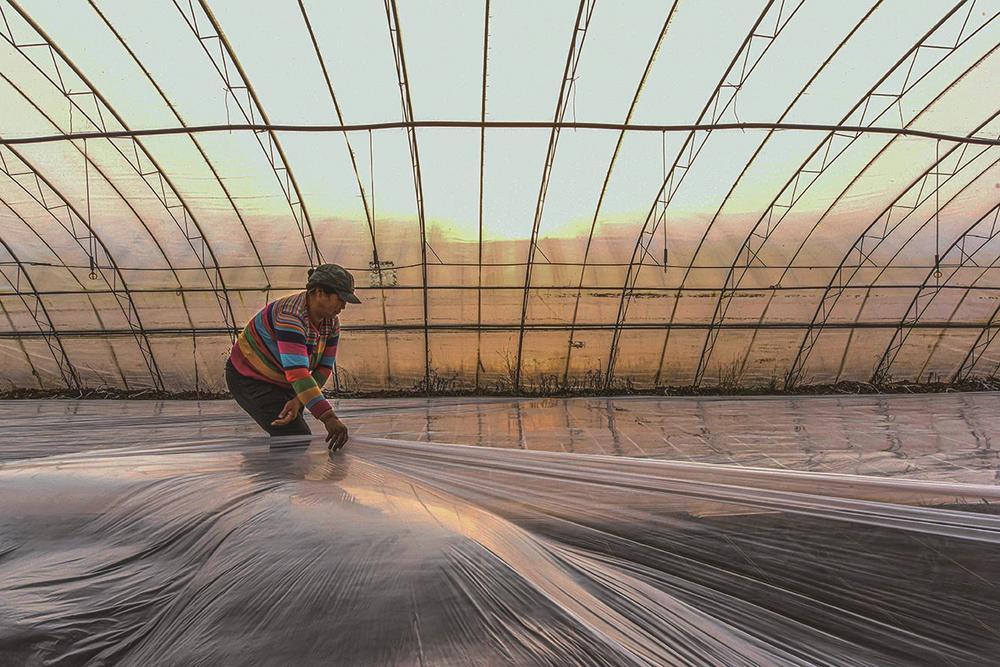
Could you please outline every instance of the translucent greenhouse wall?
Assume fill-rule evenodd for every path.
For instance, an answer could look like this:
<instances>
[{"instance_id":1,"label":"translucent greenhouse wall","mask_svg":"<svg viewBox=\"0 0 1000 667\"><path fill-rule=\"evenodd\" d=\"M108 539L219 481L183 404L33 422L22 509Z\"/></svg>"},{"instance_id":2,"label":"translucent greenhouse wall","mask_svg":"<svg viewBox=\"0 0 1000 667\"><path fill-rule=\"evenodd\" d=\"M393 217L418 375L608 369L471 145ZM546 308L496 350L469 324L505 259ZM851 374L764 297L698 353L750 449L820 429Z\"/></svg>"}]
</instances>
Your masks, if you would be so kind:
<instances>
[{"instance_id":1,"label":"translucent greenhouse wall","mask_svg":"<svg viewBox=\"0 0 1000 667\"><path fill-rule=\"evenodd\" d=\"M268 300L302 288L307 268L321 261L344 264L357 276L363 304L346 310L337 376L342 389L640 389L672 385L793 385L842 381L949 380L995 375L1000 355L992 341L998 328L998 107L1000 1L969 1L526 3L409 2L287 5L212 2L143 4L0 1L0 381L4 388L104 387L218 390L233 334Z\"/></svg>"}]
</instances>

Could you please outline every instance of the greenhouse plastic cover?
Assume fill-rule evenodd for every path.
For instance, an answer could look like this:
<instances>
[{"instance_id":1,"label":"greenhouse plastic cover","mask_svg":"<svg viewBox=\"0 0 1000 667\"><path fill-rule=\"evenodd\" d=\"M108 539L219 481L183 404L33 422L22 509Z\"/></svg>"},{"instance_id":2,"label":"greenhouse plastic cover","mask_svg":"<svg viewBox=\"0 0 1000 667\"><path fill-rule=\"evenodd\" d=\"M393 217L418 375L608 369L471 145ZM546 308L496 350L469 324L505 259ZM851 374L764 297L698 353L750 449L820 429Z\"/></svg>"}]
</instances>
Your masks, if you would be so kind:
<instances>
[{"instance_id":1,"label":"greenhouse plastic cover","mask_svg":"<svg viewBox=\"0 0 1000 667\"><path fill-rule=\"evenodd\" d=\"M998 394L928 396L719 399L423 400L339 401L337 409L354 434L345 451L329 455L321 440L266 439L232 402L2 402L0 409L6 432L0 457L0 651L4 664L229 664L992 665L1000 655L998 471L995 442Z\"/></svg>"},{"instance_id":2,"label":"greenhouse plastic cover","mask_svg":"<svg viewBox=\"0 0 1000 667\"><path fill-rule=\"evenodd\" d=\"M1 0L0 7L0 378L5 388L223 389L221 368L235 332L269 300L302 288L307 268L325 260L354 271L364 303L343 313L344 335L335 382L346 389L466 389L601 385L605 387L950 378L996 373L998 148L1000 2L993 0L528 1L249 2L230 0L97 1Z\"/></svg>"}]
</instances>

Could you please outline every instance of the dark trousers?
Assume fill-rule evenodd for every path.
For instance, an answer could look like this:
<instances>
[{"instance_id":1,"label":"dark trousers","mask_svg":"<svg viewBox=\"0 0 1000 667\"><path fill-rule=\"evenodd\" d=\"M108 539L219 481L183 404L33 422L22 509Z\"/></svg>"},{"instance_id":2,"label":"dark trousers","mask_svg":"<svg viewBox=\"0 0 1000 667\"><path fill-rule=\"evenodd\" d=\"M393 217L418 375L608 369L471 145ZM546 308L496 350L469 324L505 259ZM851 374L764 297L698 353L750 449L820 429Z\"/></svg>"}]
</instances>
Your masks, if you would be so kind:
<instances>
[{"instance_id":1,"label":"dark trousers","mask_svg":"<svg viewBox=\"0 0 1000 667\"><path fill-rule=\"evenodd\" d=\"M227 385L232 396L244 411L264 430L271 436L304 435L311 435L312 431L304 420L302 413L289 424L281 426L272 426L271 422L277 418L288 401L295 397L293 390L243 376L227 361L225 369Z\"/></svg>"}]
</instances>

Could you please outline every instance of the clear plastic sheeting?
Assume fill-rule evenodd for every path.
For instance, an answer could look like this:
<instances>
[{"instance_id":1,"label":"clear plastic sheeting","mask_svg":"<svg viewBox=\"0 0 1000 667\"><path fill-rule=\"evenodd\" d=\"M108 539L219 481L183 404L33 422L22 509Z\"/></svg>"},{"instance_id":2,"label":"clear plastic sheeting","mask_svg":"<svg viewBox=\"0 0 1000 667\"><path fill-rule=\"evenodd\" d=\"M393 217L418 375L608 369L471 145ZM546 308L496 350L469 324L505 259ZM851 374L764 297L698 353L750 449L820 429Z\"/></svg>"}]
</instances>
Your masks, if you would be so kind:
<instances>
[{"instance_id":1,"label":"clear plastic sheeting","mask_svg":"<svg viewBox=\"0 0 1000 667\"><path fill-rule=\"evenodd\" d=\"M964 381L997 375L1000 142L1000 0L600 0L399 0L376 2L181 0L136 3L108 0L0 0L0 388L58 390L104 387L169 391L224 391L220 369L236 332L268 301L303 288L307 268L324 261L342 264L355 274L364 305L345 311L335 387L350 391L547 393L683 386L793 386L841 382Z\"/></svg>"},{"instance_id":2,"label":"clear plastic sheeting","mask_svg":"<svg viewBox=\"0 0 1000 667\"><path fill-rule=\"evenodd\" d=\"M320 440L267 440L232 403L0 402L5 432L0 450L0 654L12 664L418 664L989 665L1000 657L998 462L990 435L998 431L997 394L728 400L648 399L341 401L336 408L354 435L344 452L330 457Z\"/></svg>"}]
</instances>

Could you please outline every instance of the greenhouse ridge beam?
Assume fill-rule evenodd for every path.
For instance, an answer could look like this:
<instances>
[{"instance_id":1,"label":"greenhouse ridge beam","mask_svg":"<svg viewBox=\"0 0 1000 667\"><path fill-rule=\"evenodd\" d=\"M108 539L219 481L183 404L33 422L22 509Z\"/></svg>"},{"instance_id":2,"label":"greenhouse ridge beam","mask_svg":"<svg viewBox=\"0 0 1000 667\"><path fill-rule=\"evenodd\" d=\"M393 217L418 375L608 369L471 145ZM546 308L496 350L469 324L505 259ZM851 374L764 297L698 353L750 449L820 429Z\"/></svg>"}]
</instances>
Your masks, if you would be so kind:
<instances>
[{"instance_id":1,"label":"greenhouse ridge beam","mask_svg":"<svg viewBox=\"0 0 1000 667\"><path fill-rule=\"evenodd\" d=\"M1000 139L988 137L971 137L947 133L907 128L828 124L757 122L666 124L652 124L589 122L511 121L431 120L414 120L359 124L320 125L256 123L203 125L197 126L139 129L116 131L84 132L26 137L10 137L0 140L0 145L38 144L90 138L120 138L230 132L234 131L308 133L352 132L409 129L561 129L663 133L668 132L769 130L790 131L833 132L898 135L967 144L1000 145Z\"/></svg>"},{"instance_id":2,"label":"greenhouse ridge beam","mask_svg":"<svg viewBox=\"0 0 1000 667\"><path fill-rule=\"evenodd\" d=\"M814 269L836 269L840 264L817 264L799 265L777 264L768 268L781 269L807 268ZM140 273L159 272L168 272L172 269L144 266L122 266L123 270ZM594 267L627 268L628 262L593 262L586 265ZM491 262L483 265L491 268L514 267L525 267L525 262ZM926 269L934 263L917 263L885 267L889 269ZM442 262L436 266L447 267L475 267L479 265L471 262ZM691 270L710 270L714 271L728 269L728 265L712 265L695 265ZM553 261L548 264L552 266L577 267L583 266L582 262L560 261ZM294 264L267 264L271 268L284 268L307 269L308 265ZM231 264L220 266L223 270L256 268L256 265ZM50 262L26 261L24 265L53 266ZM178 272L193 271L201 271L193 267L180 267L173 269ZM83 269L87 269L89 265L58 264L62 266ZM344 266L351 271L366 271L367 267ZM692 289L706 291L718 291L719 287L701 287ZM395 268L418 268L420 264L403 264ZM669 264L667 268L685 268L687 265ZM640 287L636 292L641 292L650 289L661 289L656 287ZM228 291L247 291L242 287L233 287ZM509 285L513 289L523 289L523 285ZM649 266L663 269L662 265L658 264ZM564 286L550 286L549 288L562 289ZM370 289L358 285L357 289ZM613 289L620 291L620 284ZM752 288L760 290L769 288ZM390 285L385 289L393 289ZM483 288L489 289L490 285Z\"/></svg>"},{"instance_id":3,"label":"greenhouse ridge beam","mask_svg":"<svg viewBox=\"0 0 1000 667\"><path fill-rule=\"evenodd\" d=\"M772 291L789 292L823 291L827 289L827 285L806 285L763 287L740 287L735 290L753 295ZM720 291L716 288L696 287L661 287L652 286L640 288L636 293L651 296L663 293L689 292L694 293L712 293ZM873 289L882 290L917 290L923 286L916 284L881 284L867 283L844 287L845 290L858 291ZM112 289L84 289L75 290L39 290L39 294L45 296L80 296L114 294ZM301 291L302 285L296 284L248 288L244 287L230 288L231 293L248 293L273 291L284 292ZM968 285L939 285L940 290L958 289L989 292L1000 291L1000 285L977 285L973 283ZM478 291L479 287L460 284L439 284L428 287L432 291ZM605 292L601 296L612 296L620 289L620 285L583 285L582 290L594 292ZM173 294L177 289L169 287L131 288L131 294ZM579 288L575 286L536 286L530 289L537 292L574 292ZM502 286L498 285L483 285L482 291L523 291L523 285ZM422 285L396 285L384 287L384 291L422 291ZM189 293L210 293L214 288L207 287L194 287L183 290ZM997 262L985 267L983 271L1000 270L1000 257ZM0 298L17 296L19 292L0 290ZM0 266L18 266L16 262L0 262ZM962 265L947 265L942 263L941 268L958 267ZM30 262L21 262L24 267L36 265ZM360 287L359 292L367 288Z\"/></svg>"},{"instance_id":4,"label":"greenhouse ridge beam","mask_svg":"<svg viewBox=\"0 0 1000 667\"><path fill-rule=\"evenodd\" d=\"M570 95L575 82L577 69L596 1L580 0L576 18L564 68L554 116L554 125L550 133L529 241L521 313L521 327L519 331L513 383L515 392L520 389L525 331L524 327L527 317L532 271L544 206L560 134L560 129L557 124L562 122L569 104Z\"/></svg>"}]
</instances>

